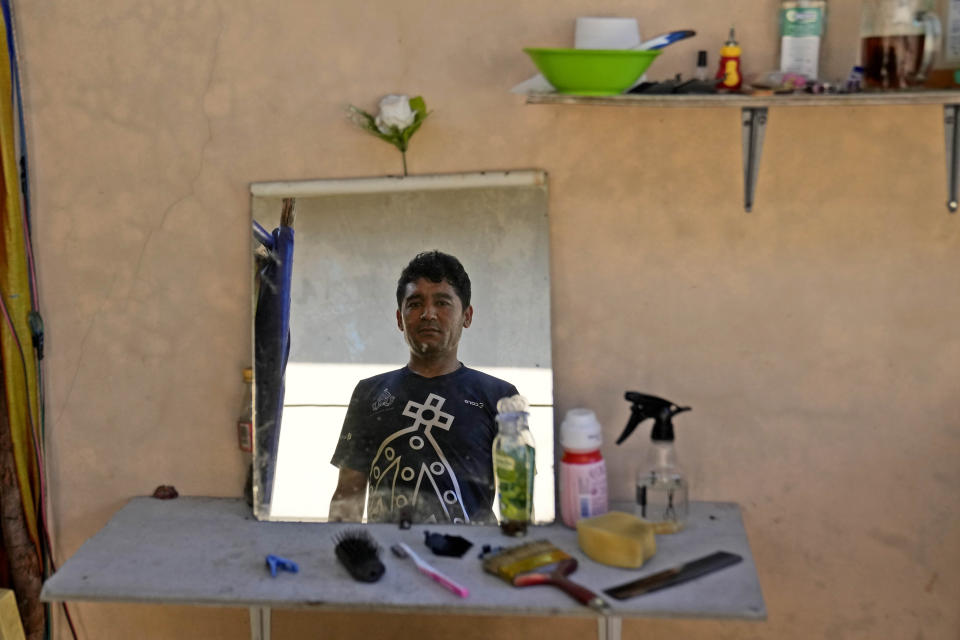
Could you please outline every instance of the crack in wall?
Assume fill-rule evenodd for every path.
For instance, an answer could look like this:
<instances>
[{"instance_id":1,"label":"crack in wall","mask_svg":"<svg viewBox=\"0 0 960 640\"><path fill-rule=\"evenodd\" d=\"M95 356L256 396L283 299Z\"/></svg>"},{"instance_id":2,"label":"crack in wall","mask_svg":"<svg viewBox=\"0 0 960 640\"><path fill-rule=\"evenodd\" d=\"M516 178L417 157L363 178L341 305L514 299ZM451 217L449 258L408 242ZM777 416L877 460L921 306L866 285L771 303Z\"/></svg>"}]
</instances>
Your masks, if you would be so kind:
<instances>
[{"instance_id":1,"label":"crack in wall","mask_svg":"<svg viewBox=\"0 0 960 640\"><path fill-rule=\"evenodd\" d=\"M162 231L171 212L180 204L196 196L198 184L206 166L205 158L209 147L213 140L213 129L210 115L204 106L204 98L210 93L221 53L221 42L224 30L222 8L218 3L216 20L219 26L213 42L210 63L205 84L200 96L200 110L203 114L207 134L200 147L198 166L189 182L189 191L178 197L164 209L159 223L154 229L148 230L137 255L126 292L120 295L124 298L129 297L131 289L139 280L147 250L156 232ZM80 340L79 351L75 368L61 406L58 412L55 424L59 424L71 402L76 384L84 363L87 342L94 329L99 325L98 321L111 301L116 299L119 274L115 274L111 283L107 289L109 292L92 315ZM108 116L102 116L105 120L120 123Z\"/></svg>"}]
</instances>

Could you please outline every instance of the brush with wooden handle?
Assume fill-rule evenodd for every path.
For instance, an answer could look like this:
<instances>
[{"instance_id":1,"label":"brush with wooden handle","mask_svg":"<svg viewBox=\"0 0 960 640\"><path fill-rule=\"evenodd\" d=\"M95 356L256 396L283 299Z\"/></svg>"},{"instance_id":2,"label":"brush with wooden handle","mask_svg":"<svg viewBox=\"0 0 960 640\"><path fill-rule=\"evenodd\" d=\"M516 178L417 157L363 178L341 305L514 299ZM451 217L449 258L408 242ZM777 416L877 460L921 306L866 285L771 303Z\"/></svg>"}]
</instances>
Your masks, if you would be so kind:
<instances>
[{"instance_id":1,"label":"brush with wooden handle","mask_svg":"<svg viewBox=\"0 0 960 640\"><path fill-rule=\"evenodd\" d=\"M606 611L609 607L608 603L599 595L567 578L577 567L577 560L548 541L540 540L509 548L483 557L483 569L517 587L523 587L537 585L552 585L558 587L579 602L599 611ZM552 566L552 571L545 570Z\"/></svg>"}]
</instances>

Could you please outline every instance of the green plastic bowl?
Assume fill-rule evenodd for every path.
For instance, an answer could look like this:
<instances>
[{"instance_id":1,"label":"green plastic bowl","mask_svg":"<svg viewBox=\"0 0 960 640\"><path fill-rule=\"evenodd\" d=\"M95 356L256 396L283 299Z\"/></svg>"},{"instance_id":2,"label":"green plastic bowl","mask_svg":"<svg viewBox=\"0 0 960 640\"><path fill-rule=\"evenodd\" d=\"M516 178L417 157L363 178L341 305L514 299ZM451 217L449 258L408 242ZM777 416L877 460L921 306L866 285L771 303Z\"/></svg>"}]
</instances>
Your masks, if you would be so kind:
<instances>
[{"instance_id":1,"label":"green plastic bowl","mask_svg":"<svg viewBox=\"0 0 960 640\"><path fill-rule=\"evenodd\" d=\"M643 74L662 50L609 50L542 48L524 48L538 69L559 93L586 95L617 95L630 88Z\"/></svg>"}]
</instances>

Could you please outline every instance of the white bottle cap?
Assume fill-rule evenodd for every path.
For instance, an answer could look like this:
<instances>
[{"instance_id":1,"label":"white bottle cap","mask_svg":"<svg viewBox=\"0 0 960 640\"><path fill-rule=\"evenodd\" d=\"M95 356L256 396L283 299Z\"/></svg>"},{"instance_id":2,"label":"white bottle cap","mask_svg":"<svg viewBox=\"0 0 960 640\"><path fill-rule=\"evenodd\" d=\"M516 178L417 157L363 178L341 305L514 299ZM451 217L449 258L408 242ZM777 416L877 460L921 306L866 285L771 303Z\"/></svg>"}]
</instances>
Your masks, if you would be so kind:
<instances>
[{"instance_id":1,"label":"white bottle cap","mask_svg":"<svg viewBox=\"0 0 960 640\"><path fill-rule=\"evenodd\" d=\"M600 449L602 442L602 428L596 418L595 413L591 410L583 408L575 408L568 410L560 428L560 444L563 449L574 452L588 452Z\"/></svg>"}]
</instances>

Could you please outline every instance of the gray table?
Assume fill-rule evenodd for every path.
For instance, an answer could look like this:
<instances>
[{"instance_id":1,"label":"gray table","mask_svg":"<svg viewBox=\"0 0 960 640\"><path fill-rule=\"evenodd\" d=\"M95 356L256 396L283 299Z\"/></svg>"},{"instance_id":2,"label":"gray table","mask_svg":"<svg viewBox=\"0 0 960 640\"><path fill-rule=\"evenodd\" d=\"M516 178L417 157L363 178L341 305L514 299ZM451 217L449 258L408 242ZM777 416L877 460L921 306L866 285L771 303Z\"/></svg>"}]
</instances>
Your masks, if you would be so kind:
<instances>
[{"instance_id":1,"label":"gray table","mask_svg":"<svg viewBox=\"0 0 960 640\"><path fill-rule=\"evenodd\" d=\"M476 554L484 544L511 546L524 541L503 536L496 527L444 525L416 525L407 531L388 524L364 525L385 550L381 557L388 570L377 584L353 582L333 554L335 535L357 524L258 522L241 499L186 497L166 501L145 497L132 499L43 585L42 601L98 601L250 607L252 637L256 640L269 640L270 608L301 608L342 611L512 615L556 615L597 617L600 638L619 639L622 617L766 619L766 610L738 505L733 503L693 502L688 527L679 534L657 536L657 553L642 569L630 570L602 566L587 559L577 545L576 532L559 524L533 527L525 540L548 539L581 562L571 578L596 592L723 549L743 556L743 562L685 584L622 602L605 596L612 606L605 616L578 604L556 588L544 586L517 589L484 572ZM471 590L469 598L461 599L417 572L412 561L395 558L387 549L399 540L407 543L427 561ZM463 535L476 545L461 559L434 556L423 544L426 531ZM268 553L290 559L300 565L298 574L282 572L272 579L264 562Z\"/></svg>"}]
</instances>

